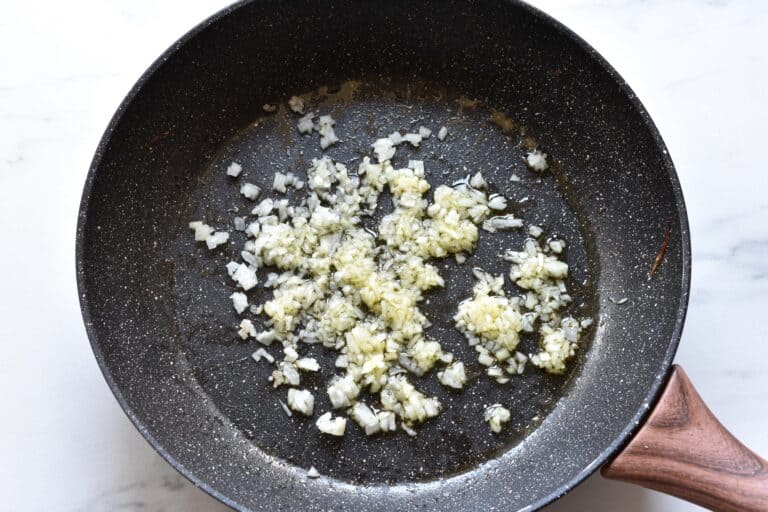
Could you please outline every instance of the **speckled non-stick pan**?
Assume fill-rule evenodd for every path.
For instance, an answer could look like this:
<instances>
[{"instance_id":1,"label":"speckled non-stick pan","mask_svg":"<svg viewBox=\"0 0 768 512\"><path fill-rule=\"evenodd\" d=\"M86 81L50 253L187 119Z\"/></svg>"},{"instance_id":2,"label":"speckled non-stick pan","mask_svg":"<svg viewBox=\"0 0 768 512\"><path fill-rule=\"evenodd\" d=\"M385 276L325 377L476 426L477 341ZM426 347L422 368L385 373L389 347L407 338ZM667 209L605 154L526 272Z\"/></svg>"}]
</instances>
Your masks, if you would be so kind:
<instances>
[{"instance_id":1,"label":"speckled non-stick pan","mask_svg":"<svg viewBox=\"0 0 768 512\"><path fill-rule=\"evenodd\" d=\"M643 422L667 379L684 320L690 280L689 232L682 195L671 159L645 110L626 84L593 49L558 23L522 3L503 1L286 1L260 0L230 6L191 31L150 67L119 108L98 148L84 189L77 237L77 268L83 315L96 357L120 404L147 440L180 472L219 500L241 510L533 510L561 496L621 450ZM374 139L398 129L448 126L449 136L443 143L433 136L417 148L401 148L396 159L422 158L431 184L448 183L476 170L511 200L511 211L568 241L567 259L572 269L573 314L596 319L565 375L554 376L531 368L504 386L489 382L450 319L459 301L470 294L474 265L496 273L508 271L498 253L522 245L525 232L482 233L476 253L462 266L447 260L438 262L446 289L430 293L425 310L433 324L428 333L470 365L468 391L447 393L430 374L418 384L446 404L445 413L421 426L415 439L403 434L367 438L352 424L343 439L319 435L311 418L285 416L278 401L285 391L268 385L269 366L250 359L257 342L242 343L234 334L239 320L228 297L233 288L222 265L237 256L241 233L234 233L231 244L211 252L193 241L187 222L197 219L228 230L235 211L247 212L249 205L223 171L233 159L244 165L244 178L269 189L273 172L290 170L302 175L319 149L317 138L300 136L285 100L303 94L314 110L333 115L341 142L326 151L333 159L354 165ZM323 391L333 356L314 345L305 349L329 369L303 383L316 390L316 411L330 407ZM513 420L500 435L492 435L482 418L483 407L496 401L509 405ZM522 162L525 150L538 144L554 158L551 172L535 175ZM533 351L537 340L523 338L523 350ZM265 300L266 291L254 291L252 302ZM322 474L315 480L306 475L312 465ZM276 112L265 112L264 104L280 105Z\"/></svg>"}]
</instances>

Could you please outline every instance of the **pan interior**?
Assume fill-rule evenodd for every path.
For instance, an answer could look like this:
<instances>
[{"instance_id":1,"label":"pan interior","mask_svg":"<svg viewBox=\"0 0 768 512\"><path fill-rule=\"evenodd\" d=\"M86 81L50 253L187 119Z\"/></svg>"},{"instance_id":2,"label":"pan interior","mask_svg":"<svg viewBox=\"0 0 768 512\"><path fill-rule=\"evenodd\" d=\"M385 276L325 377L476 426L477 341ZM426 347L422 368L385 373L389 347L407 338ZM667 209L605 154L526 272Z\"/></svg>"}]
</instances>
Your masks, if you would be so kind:
<instances>
[{"instance_id":1,"label":"pan interior","mask_svg":"<svg viewBox=\"0 0 768 512\"><path fill-rule=\"evenodd\" d=\"M257 183L265 193L260 197L286 197L270 190L274 171L292 171L304 179L312 158L321 156L317 136L301 136L295 127L298 117L282 101L278 112L260 117L225 143L210 165L196 173L198 185L183 199L183 212L164 235L173 240L163 251L163 260L174 261L170 301L179 331L179 346L195 378L210 401L244 435L267 453L307 469L313 465L323 474L358 483L400 482L430 479L464 470L519 442L540 423L567 388L571 373L578 370L582 357L571 360L565 375L550 375L529 365L525 374L504 385L492 383L477 360L477 354L453 325L452 318L460 301L471 296L474 266L497 274L508 274L509 264L499 257L505 249L521 250L528 229L488 233L482 230L476 252L461 266L451 258L436 261L447 286L429 292L421 308L433 324L426 333L465 362L470 378L464 392L451 392L437 382L436 370L421 378L411 377L419 389L440 399L446 408L440 415L421 426L415 439L401 431L394 435L367 437L351 422L343 439L319 434L314 424L318 414L332 408L325 392L329 378L338 372L334 367L335 352L321 346L300 344L300 351L321 361L321 374L303 373L302 386L314 391L316 415L309 418L297 413L288 419L278 400L286 401L286 387L273 389L267 379L274 367L263 362L257 364L249 356L260 344L241 342L235 331L240 320L228 298L234 289L223 265L238 258L246 234L233 231L231 242L224 250L210 251L194 241L185 224L199 218L212 225L230 230L234 215L247 215L254 204L239 194L239 182ZM423 159L431 188L455 182L470 173L482 172L494 192L505 194L515 215L547 229L541 240L553 235L568 241L566 256L571 268L570 289L575 299L568 312L578 317L594 315L594 257L589 255L587 222L566 196L551 173L535 174L524 165L525 150L536 143L515 129L506 131L492 121L493 109L433 84L377 84L348 82L307 95L309 109L333 115L341 142L328 149L324 154L355 169L362 156L369 155L371 142L400 128L415 132L419 126L450 129L445 142L433 135L417 148L401 144L392 165L404 167L409 159ZM499 436L491 433L482 416L485 406L499 402L512 410L512 419ZM392 207L388 198L382 198L376 216L363 222L373 228ZM260 304L271 298L271 291L258 287L249 293L250 303ZM529 354L536 351L537 335L524 335L519 350ZM224 170L235 160L245 168L238 180L227 177ZM294 205L306 194L304 189L287 194ZM512 296L521 292L506 277L506 288ZM261 283L274 267L259 269ZM261 331L261 317L250 316ZM269 351L278 356L281 350L273 345ZM580 354L587 348L588 330Z\"/></svg>"}]
</instances>

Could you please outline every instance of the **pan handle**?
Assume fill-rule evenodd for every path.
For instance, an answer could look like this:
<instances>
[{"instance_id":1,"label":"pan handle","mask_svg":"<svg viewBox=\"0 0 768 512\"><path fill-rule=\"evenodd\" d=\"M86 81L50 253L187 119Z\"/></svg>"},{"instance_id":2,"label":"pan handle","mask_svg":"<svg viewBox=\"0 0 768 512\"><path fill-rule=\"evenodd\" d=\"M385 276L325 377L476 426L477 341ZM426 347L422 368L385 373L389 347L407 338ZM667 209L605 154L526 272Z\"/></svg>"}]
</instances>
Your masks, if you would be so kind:
<instances>
[{"instance_id":1,"label":"pan handle","mask_svg":"<svg viewBox=\"0 0 768 512\"><path fill-rule=\"evenodd\" d=\"M768 462L748 449L723 427L704 403L681 367L675 365L661 397L651 412L646 422L616 458L602 469L601 474L607 478L625 481L670 494L716 511L751 512L768 511Z\"/></svg>"}]
</instances>

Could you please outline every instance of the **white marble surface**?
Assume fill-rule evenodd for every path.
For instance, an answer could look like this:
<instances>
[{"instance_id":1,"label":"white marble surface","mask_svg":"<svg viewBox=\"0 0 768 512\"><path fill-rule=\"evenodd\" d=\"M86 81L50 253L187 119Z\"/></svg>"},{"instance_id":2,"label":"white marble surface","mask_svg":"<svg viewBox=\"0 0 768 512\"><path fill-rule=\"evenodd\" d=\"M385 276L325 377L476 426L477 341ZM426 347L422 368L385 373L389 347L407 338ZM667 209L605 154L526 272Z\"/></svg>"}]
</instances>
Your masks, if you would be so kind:
<instances>
[{"instance_id":1,"label":"white marble surface","mask_svg":"<svg viewBox=\"0 0 768 512\"><path fill-rule=\"evenodd\" d=\"M220 0L75 0L5 3L0 21L0 268L4 269L0 290L0 404L5 418L0 424L0 508L7 510L105 511L110 510L221 511L225 508L189 484L155 454L129 423L108 390L93 359L80 318L74 278L74 235L80 190L95 146L116 106L147 65L182 33L227 2ZM677 360L684 365L713 410L736 435L763 455L768 454L768 372L763 370L768 354L766 311L768 304L768 181L764 155L768 110L768 3L761 0L538 0L533 3L560 19L594 45L627 79L655 119L677 165L689 209L694 251L693 285L687 325ZM609 482L594 476L550 509L635 512L696 510L691 505L631 486Z\"/></svg>"}]
</instances>

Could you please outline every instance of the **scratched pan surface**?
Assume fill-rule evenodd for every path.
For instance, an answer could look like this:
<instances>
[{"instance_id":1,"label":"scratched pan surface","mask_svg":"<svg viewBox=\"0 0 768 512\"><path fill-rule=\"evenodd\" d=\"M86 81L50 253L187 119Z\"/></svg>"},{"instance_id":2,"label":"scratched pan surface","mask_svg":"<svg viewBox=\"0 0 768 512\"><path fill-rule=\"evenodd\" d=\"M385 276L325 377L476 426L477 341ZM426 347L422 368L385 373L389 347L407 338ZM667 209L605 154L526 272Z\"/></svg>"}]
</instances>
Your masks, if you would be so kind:
<instances>
[{"instance_id":1,"label":"scratched pan surface","mask_svg":"<svg viewBox=\"0 0 768 512\"><path fill-rule=\"evenodd\" d=\"M246 510L300 510L536 508L562 495L605 461L630 435L655 397L678 343L687 301L690 267L687 223L680 189L670 160L648 116L621 79L587 45L546 16L515 2L339 2L247 2L223 11L192 31L150 68L119 109L99 147L85 187L78 231L78 275L83 313L96 357L123 408L156 449L196 484L234 508ZM232 217L250 210L224 169L234 159L245 166L242 178L268 188L274 172L291 170L302 176L319 149L317 137L300 137L284 101L295 93L304 95L313 110L333 115L341 141L325 153L353 168L372 140L398 129L448 126L449 136L443 143L433 136L418 148L400 147L394 164L422 158L432 187L478 171L510 200L510 211L568 241L566 257L572 269L573 314L596 318L567 374L553 377L531 369L505 386L490 383L476 363L470 363L470 386L462 393L449 393L428 374L417 385L446 404L445 413L421 426L415 439L403 434L366 438L353 423L341 440L317 435L313 420L285 416L279 404L285 392L268 386L269 367L249 359L257 345L240 342L233 333L238 321L228 297L232 289L222 265L235 258L243 241L237 232L229 246L211 252L193 242L186 223L195 218L231 230ZM497 256L503 249L521 247L525 232L481 233L476 253L462 266L450 260L438 261L446 289L429 293L422 307L433 324L428 333L468 364L476 359L450 321L457 303L471 293L473 265L498 273L509 269ZM317 390L316 411L329 409L323 384L332 372L333 355L314 345L304 350L324 362L321 375L305 377L302 384ZM513 419L501 435L493 436L482 420L483 406L499 401L510 407ZM542 176L531 173L521 161L527 147L538 143L554 157L553 171ZM672 236L662 265L651 279L648 274L668 228ZM372 226L388 210L386 197L376 217L365 221ZM317 480L305 477L311 465L324 475ZM263 302L269 295L255 289L250 301ZM524 337L522 347L532 352L537 341ZM276 113L264 113L264 103L281 105Z\"/></svg>"}]
</instances>

